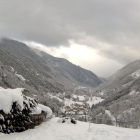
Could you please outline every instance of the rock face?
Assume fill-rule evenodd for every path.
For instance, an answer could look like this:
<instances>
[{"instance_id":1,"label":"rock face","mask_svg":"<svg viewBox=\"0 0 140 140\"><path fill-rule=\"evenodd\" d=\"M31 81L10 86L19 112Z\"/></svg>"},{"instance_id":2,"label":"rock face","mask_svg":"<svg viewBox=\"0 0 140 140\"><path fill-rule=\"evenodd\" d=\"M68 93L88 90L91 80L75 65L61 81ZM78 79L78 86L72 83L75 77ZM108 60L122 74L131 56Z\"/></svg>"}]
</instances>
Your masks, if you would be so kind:
<instances>
[{"instance_id":1,"label":"rock face","mask_svg":"<svg viewBox=\"0 0 140 140\"><path fill-rule=\"evenodd\" d=\"M90 71L84 69L69 62L68 60L54 57L44 52L40 52L40 51L29 48L26 44L13 40L7 39L3 38L5 39L1 39L0 44L0 59L1 63L5 66L5 70L8 65L10 70L10 67L12 72L18 74L20 79L24 79L24 83L35 88L37 90L41 90L46 92L49 91L53 92L53 91L57 92L61 92L65 90L73 90L75 86L80 86L95 87L101 84L102 82L99 77L98 77L93 73ZM12 82L8 84L12 84Z\"/></svg>"}]
</instances>

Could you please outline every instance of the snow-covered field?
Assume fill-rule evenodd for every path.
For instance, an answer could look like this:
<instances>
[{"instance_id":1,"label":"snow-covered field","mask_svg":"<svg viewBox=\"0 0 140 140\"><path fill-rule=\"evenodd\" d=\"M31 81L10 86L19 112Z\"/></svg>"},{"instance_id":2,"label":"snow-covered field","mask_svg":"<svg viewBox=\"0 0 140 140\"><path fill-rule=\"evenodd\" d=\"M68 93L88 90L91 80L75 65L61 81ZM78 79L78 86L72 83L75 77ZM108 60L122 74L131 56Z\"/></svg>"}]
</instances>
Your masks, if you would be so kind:
<instances>
[{"instance_id":1,"label":"snow-covered field","mask_svg":"<svg viewBox=\"0 0 140 140\"><path fill-rule=\"evenodd\" d=\"M73 104L84 105L85 104L84 101L86 100L86 96L84 94L83 96L75 95L74 94L72 95L74 96L70 99L64 98L64 100L63 100L56 96L50 94L48 95L52 98L58 99L57 100L64 103L66 107L67 106L71 106ZM99 103L103 101L103 100L105 100L100 97L99 97L93 96L95 97L91 97L87 100L89 101L86 101L87 105L88 103L90 107L94 104L94 105ZM76 99L78 98L80 100L72 101L74 100L72 98Z\"/></svg>"},{"instance_id":2,"label":"snow-covered field","mask_svg":"<svg viewBox=\"0 0 140 140\"><path fill-rule=\"evenodd\" d=\"M6 134L8 135L0 133L0 140L140 140L140 130L129 129L110 126L99 124L90 124L90 129L89 127L89 123L81 122L79 120L77 124L71 124L59 123L57 122L58 118L54 118L50 120L47 120L49 121L43 123L39 126L21 133Z\"/></svg>"},{"instance_id":3,"label":"snow-covered field","mask_svg":"<svg viewBox=\"0 0 140 140\"><path fill-rule=\"evenodd\" d=\"M95 105L105 100L100 97L93 97L88 101L87 102L90 106L91 108L93 104Z\"/></svg>"}]
</instances>

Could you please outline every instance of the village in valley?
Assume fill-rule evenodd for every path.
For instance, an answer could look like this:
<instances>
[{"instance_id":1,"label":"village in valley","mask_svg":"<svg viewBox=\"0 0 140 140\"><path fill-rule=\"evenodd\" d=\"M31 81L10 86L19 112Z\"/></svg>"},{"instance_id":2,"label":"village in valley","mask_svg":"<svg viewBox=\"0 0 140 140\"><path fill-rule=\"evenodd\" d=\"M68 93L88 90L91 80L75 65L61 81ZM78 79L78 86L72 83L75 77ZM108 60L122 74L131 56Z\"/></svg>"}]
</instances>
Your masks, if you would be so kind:
<instances>
[{"instance_id":1,"label":"village in valley","mask_svg":"<svg viewBox=\"0 0 140 140\"><path fill-rule=\"evenodd\" d=\"M87 95L77 95L73 94L68 98L69 97L65 96L65 93L61 94L62 93L59 93L55 95L50 95L52 99L53 98L54 98L58 100L59 101L64 103L64 106L60 108L60 109L56 115L57 116L64 117L68 117L72 118L73 117L77 120L83 121L87 121L91 119L91 116L92 106L97 104L103 101L104 99L100 98L102 97L90 96L90 97Z\"/></svg>"}]
</instances>

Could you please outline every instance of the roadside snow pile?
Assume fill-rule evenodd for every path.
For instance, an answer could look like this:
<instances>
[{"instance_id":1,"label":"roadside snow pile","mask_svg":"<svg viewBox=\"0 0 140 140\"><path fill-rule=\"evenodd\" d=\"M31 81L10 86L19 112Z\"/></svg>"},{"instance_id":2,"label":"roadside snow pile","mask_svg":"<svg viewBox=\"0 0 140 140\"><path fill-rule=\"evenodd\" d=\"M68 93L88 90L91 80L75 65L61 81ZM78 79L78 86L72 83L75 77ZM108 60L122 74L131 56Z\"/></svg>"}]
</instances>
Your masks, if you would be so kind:
<instances>
[{"instance_id":1,"label":"roadside snow pile","mask_svg":"<svg viewBox=\"0 0 140 140\"><path fill-rule=\"evenodd\" d=\"M1 87L0 88L0 110L1 110L5 111L3 112L7 114L11 112L9 111L13 108L12 107L13 102L17 102L19 105L20 106L20 110L23 110L23 98L22 94L23 88L11 89L5 89Z\"/></svg>"}]
</instances>

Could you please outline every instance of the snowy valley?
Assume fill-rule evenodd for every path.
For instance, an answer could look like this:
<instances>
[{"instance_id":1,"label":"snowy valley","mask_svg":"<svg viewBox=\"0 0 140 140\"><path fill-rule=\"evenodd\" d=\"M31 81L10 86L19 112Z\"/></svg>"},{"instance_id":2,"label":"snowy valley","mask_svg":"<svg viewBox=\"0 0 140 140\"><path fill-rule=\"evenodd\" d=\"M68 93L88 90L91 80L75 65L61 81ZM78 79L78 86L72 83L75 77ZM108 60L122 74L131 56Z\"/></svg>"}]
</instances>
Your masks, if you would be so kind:
<instances>
[{"instance_id":1,"label":"snowy valley","mask_svg":"<svg viewBox=\"0 0 140 140\"><path fill-rule=\"evenodd\" d=\"M140 60L131 63L121 69L106 80L102 80L93 73L73 64L66 60L57 58L43 52L41 52L39 56L37 51L30 50L26 45L16 41L6 39L0 43L0 118L0 139L5 140L23 140L28 139L32 140L45 139L56 140L54 139L63 140L80 140L78 139L100 140L104 139L109 140L114 140L116 139L121 140L125 139L130 140L138 140L140 135L139 133L140 125L140 107L139 103L140 99ZM8 55L7 52L10 43L12 44Z\"/></svg>"}]
</instances>

